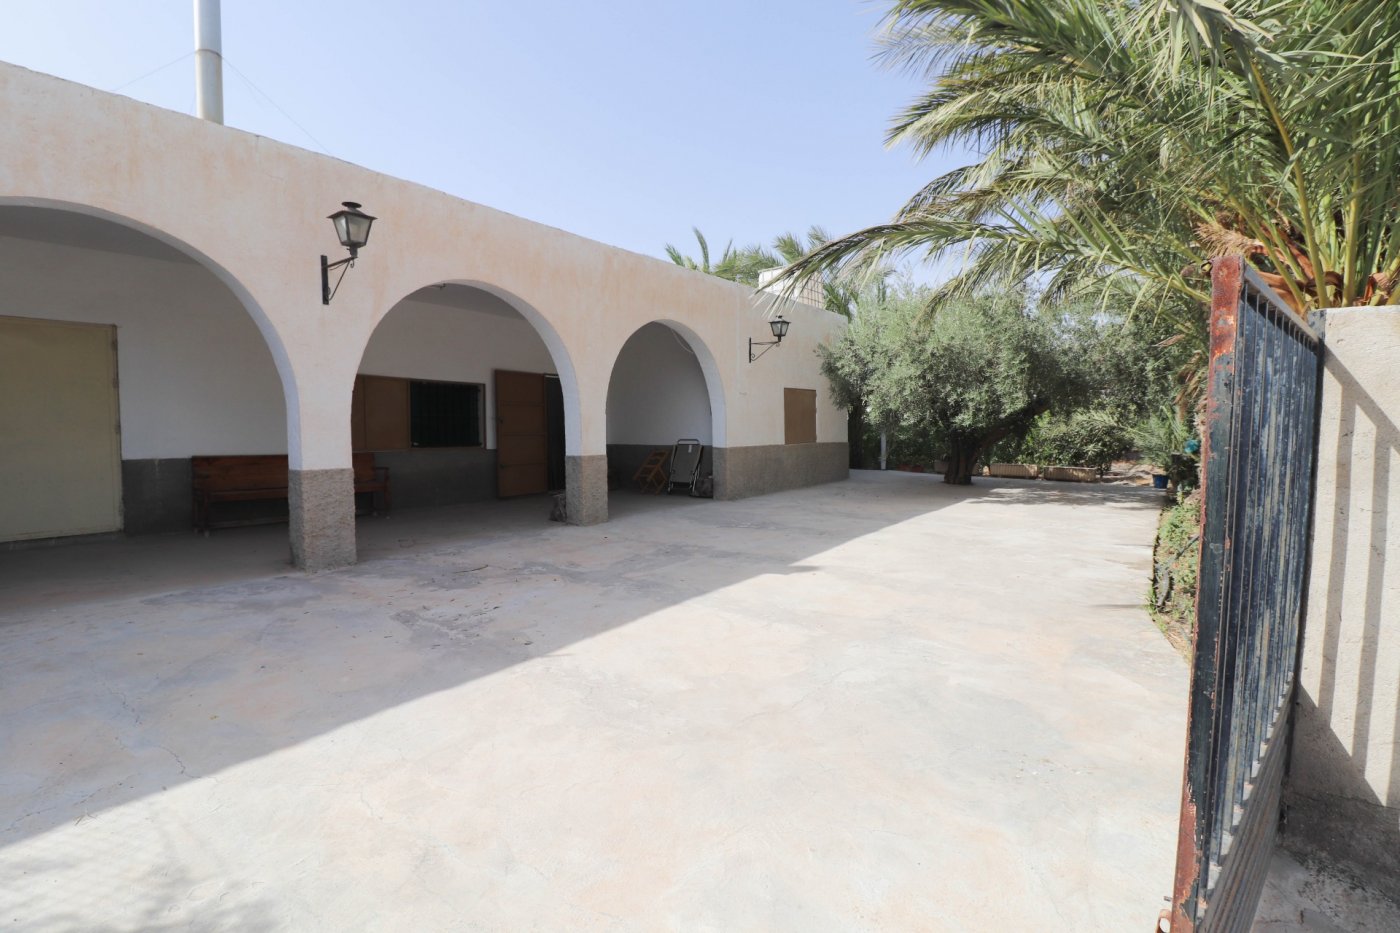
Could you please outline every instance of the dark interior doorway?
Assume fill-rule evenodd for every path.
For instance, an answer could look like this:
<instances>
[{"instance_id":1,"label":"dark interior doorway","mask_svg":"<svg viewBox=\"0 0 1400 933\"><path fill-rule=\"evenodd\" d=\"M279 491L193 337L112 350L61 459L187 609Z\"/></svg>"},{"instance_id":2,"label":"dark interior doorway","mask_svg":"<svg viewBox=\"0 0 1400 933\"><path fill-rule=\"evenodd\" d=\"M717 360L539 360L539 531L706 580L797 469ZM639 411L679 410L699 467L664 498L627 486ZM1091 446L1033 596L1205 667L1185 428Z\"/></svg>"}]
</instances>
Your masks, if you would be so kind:
<instances>
[{"instance_id":1,"label":"dark interior doorway","mask_svg":"<svg viewBox=\"0 0 1400 933\"><path fill-rule=\"evenodd\" d=\"M545 375L547 418L547 457L548 487L550 491L562 491L565 487L565 415L562 383L557 375Z\"/></svg>"}]
</instances>

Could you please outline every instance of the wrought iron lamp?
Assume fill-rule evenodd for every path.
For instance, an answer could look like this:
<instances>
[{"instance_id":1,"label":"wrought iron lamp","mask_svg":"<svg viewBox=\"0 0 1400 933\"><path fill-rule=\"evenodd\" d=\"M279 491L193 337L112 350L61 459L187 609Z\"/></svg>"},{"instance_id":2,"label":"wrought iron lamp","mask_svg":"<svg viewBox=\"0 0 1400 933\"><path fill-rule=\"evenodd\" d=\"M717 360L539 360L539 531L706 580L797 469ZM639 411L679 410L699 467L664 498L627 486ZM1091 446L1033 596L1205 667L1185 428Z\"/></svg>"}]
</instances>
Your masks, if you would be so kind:
<instances>
[{"instance_id":1,"label":"wrought iron lamp","mask_svg":"<svg viewBox=\"0 0 1400 933\"><path fill-rule=\"evenodd\" d=\"M788 331L790 323L780 315L769 321L771 331L775 339L771 341L754 341L751 337L749 341L749 360L751 364L771 348L780 344ZM766 348L755 355L754 347L763 347Z\"/></svg>"},{"instance_id":2,"label":"wrought iron lamp","mask_svg":"<svg viewBox=\"0 0 1400 933\"><path fill-rule=\"evenodd\" d=\"M346 270L354 264L359 250L367 243L372 225L376 218L362 212L360 203L345 201L342 209L329 216L335 228L339 241L350 252L347 258L331 263L325 255L321 255L322 294L323 304L328 305L338 289ZM330 284L329 275L330 271L337 268L343 268L333 289Z\"/></svg>"}]
</instances>

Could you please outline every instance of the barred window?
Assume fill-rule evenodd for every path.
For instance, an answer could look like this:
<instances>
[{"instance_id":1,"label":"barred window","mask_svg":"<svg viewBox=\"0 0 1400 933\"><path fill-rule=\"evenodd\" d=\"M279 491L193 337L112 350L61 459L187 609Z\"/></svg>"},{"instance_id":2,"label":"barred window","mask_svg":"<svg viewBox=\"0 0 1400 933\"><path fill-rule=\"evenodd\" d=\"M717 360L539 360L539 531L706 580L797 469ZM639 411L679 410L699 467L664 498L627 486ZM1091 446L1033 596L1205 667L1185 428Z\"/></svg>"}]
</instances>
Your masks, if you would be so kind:
<instances>
[{"instance_id":1,"label":"barred window","mask_svg":"<svg viewBox=\"0 0 1400 933\"><path fill-rule=\"evenodd\" d=\"M410 385L411 446L416 447L462 447L482 445L482 386L474 384L422 381L413 381Z\"/></svg>"}]
</instances>

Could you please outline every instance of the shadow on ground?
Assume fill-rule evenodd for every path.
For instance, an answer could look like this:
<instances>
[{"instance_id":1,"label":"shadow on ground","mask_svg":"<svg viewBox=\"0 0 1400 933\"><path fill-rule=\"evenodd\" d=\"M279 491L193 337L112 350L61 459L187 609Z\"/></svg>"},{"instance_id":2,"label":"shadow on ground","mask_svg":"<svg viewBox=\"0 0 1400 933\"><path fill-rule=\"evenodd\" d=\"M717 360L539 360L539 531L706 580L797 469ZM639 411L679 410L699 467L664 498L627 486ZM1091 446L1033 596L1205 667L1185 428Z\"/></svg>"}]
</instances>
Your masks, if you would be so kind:
<instances>
[{"instance_id":1,"label":"shadow on ground","mask_svg":"<svg viewBox=\"0 0 1400 933\"><path fill-rule=\"evenodd\" d=\"M588 528L550 525L547 502L490 503L362 523L361 565L312 577L279 568L285 531L273 529L9 553L0 575L0 789L0 851L23 845L7 869L37 878L66 857L41 836L100 816L114 859L99 858L115 887L164 883L112 867L140 860L122 851L124 804L205 780L232 782L238 766L327 737L338 745L375 741L341 727L536 661L532 677L549 689L551 665L565 664L578 646L642 618L655 622L661 614L704 597L704 611L684 616L684 624L714 626L714 636L672 643L714 658L644 657L639 665L657 678L656 697L693 688L696 665L721 685L737 663L775 671L806 663L791 644L783 613L804 612L819 630L823 611L861 633L845 649L862 656L883 637L880 628L865 629L860 582L878 577L892 601L906 579L912 592L929 585L920 542L957 530L967 551L989 553L986 578L962 580L957 614L1025 585L1021 565L997 566L995 553L1016 553L997 523L969 520L963 530L917 520L950 506L1018 511L1048 502L1096 509L1157 510L1161 498L1146 491L1001 480L959 488L922 475L855 474L849 482L736 502L614 496L612 522ZM1076 524L1075 507L1019 516L1020 528L1048 523L1034 532L1040 569L1062 566L1068 588L1105 607L1143 565L1148 542L1136 540L1151 519L1117 530L1097 553L1120 568L1102 585L1076 553L1056 553L1057 523ZM1184 672L1147 624L1126 647L1103 642L1101 626L1054 647L1054 664L1072 664L1083 684L1161 698L1115 673L1124 657L1145 658L1154 683L1174 683ZM816 569L815 556L910 521L898 551L864 550ZM609 730L629 716L609 687L613 672L586 672L587 706L610 709ZM762 657L728 659L724 642L738 626L776 646ZM1019 722L1025 700L984 699L973 689L958 720L975 729L979 701ZM993 632L987 670L1001 678L1025 648ZM526 727L511 717L533 714L530 730L549 730L548 714L494 710L502 735ZM970 635L952 629L918 650L953 657ZM297 787L342 788L344 772L297 773ZM1056 771L1070 764L1008 762L1007 780ZM1113 736L1085 736L1097 755L1119 756ZM947 767L954 773L981 752L953 749ZM817 748L805 755L848 761L849 752ZM183 850L176 840L150 864L165 864ZM916 608L897 608L892 620L918 619ZM805 695L773 699L780 709L805 701ZM471 753L489 764L495 740ZM366 744L362 758L376 762L384 749ZM682 733L696 724L665 710ZM1071 781L1092 780L1093 770L1065 772ZM671 667L686 668L685 681L667 682ZM257 929L264 920L248 915L235 925ZM911 676L929 660L910 655ZM268 801L290 790L270 785ZM874 683L864 695L885 696Z\"/></svg>"},{"instance_id":2,"label":"shadow on ground","mask_svg":"<svg viewBox=\"0 0 1400 933\"><path fill-rule=\"evenodd\" d=\"M275 750L397 704L549 654L670 605L761 575L802 576L802 560L848 541L955 504L1019 509L1046 502L1158 509L1162 498L1138 489L985 479L970 487L946 486L936 475L855 473L851 482L737 502L614 494L610 523L585 529L541 522L550 505L543 499L453 507L360 521L360 565L331 573L306 576L285 567L285 528L274 527L83 544L6 554L0 581L0 709L9 764L0 768L9 800L30 803L3 817L0 844ZM188 744L169 749L152 736L177 731ZM72 763L96 750L102 753L76 774Z\"/></svg>"}]
</instances>

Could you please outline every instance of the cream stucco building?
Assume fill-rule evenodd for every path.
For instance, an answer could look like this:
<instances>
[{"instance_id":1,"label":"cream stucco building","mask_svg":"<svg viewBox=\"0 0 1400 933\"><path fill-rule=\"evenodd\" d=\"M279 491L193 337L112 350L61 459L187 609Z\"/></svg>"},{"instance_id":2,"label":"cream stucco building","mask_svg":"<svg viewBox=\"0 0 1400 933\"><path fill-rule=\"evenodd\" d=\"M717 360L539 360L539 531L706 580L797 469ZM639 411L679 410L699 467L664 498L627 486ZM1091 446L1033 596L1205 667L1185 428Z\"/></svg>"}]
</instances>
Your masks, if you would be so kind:
<instances>
[{"instance_id":1,"label":"cream stucco building","mask_svg":"<svg viewBox=\"0 0 1400 933\"><path fill-rule=\"evenodd\" d=\"M703 441L717 497L735 498L847 476L846 415L829 400L816 348L844 325L835 315L589 240L295 147L0 63L0 282L0 542L92 533L173 531L191 527L191 456L287 454L291 549L296 565L316 570L354 562L356 502L351 479L352 450L367 450L390 469L395 508L493 498L509 465L498 450L522 411L496 402L503 372L540 398L539 456L523 489L566 488L568 521L586 524L607 520L608 474L628 476L647 451L689 436ZM370 241L330 305L321 302L319 256L344 256L326 216L348 199L378 217ZM418 420L440 403L470 411L464 435L420 441ZM767 320L779 312L793 323L784 343L751 364L747 341L769 338ZM387 397L404 412L392 425L376 423L375 405Z\"/></svg>"}]
</instances>

